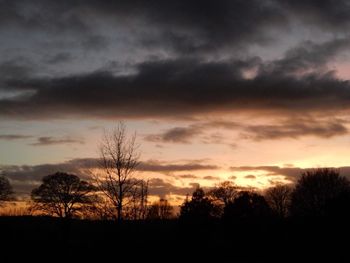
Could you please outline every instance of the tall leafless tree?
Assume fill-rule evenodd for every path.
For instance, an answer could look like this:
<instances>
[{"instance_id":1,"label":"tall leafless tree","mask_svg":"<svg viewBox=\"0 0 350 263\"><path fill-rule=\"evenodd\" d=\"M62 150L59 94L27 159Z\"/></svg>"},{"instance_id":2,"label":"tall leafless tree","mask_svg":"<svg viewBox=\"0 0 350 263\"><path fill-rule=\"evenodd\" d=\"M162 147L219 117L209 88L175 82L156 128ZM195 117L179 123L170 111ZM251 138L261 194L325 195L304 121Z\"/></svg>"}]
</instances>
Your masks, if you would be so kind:
<instances>
[{"instance_id":1,"label":"tall leafless tree","mask_svg":"<svg viewBox=\"0 0 350 263\"><path fill-rule=\"evenodd\" d=\"M289 211L291 200L291 195L293 190L291 186L289 185L278 185L274 187L272 187L267 189L265 193L265 198L267 201L272 210L277 216L282 218L287 216Z\"/></svg>"},{"instance_id":2,"label":"tall leafless tree","mask_svg":"<svg viewBox=\"0 0 350 263\"><path fill-rule=\"evenodd\" d=\"M135 189L138 187L139 181L134 178L134 174L137 166L139 163L139 156L140 156L136 142L136 133L131 136L127 136L126 132L126 128L124 124L120 122L115 128L109 131L105 131L99 150L100 150L100 166L102 173L95 176L95 180L100 190L115 209L118 222L121 222L123 218L124 207L130 204L135 193Z\"/></svg>"}]
</instances>

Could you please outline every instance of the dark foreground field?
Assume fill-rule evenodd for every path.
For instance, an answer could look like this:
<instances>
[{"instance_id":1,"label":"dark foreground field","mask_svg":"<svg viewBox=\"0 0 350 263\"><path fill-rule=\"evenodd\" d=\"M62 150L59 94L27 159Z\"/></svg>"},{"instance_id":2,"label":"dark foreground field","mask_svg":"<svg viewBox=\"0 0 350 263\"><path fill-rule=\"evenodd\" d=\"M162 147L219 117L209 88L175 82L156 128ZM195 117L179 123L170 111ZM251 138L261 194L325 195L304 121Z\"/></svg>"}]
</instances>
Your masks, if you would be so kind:
<instances>
[{"instance_id":1,"label":"dark foreground field","mask_svg":"<svg viewBox=\"0 0 350 263\"><path fill-rule=\"evenodd\" d=\"M1 233L1 257L0 262L16 262L20 260L28 260L51 262L59 260L63 262L94 260L101 262L198 262L202 261L219 262L313 262L324 260L330 262L349 262L350 258L349 239L349 221L344 219L330 220L326 219L290 220L285 221L271 220L264 221L260 220L239 222L225 222L219 221L186 223L175 220L170 221L124 222L121 226L113 222L73 220L60 220L55 218L37 217L0 217Z\"/></svg>"}]
</instances>

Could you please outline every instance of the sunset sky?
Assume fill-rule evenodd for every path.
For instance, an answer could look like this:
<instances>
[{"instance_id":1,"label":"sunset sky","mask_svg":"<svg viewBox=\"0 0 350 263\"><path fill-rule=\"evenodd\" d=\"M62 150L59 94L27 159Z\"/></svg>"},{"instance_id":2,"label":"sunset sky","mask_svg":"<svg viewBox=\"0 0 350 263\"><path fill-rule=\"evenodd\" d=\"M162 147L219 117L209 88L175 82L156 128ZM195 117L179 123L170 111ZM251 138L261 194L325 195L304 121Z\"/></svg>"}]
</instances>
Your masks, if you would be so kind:
<instances>
[{"instance_id":1,"label":"sunset sky","mask_svg":"<svg viewBox=\"0 0 350 263\"><path fill-rule=\"evenodd\" d=\"M275 184L295 181L304 169L315 167L339 167L343 175L350 175L350 1L306 0L302 1L286 0L221 0L217 1L173 0L129 0L121 1L73 0L49 1L43 0L21 1L0 0L0 172L9 178L20 196L25 196L44 176L59 170L85 176L84 169L90 169L98 155L98 146L104 129L110 129L123 120L129 133L136 131L141 152L140 176L150 178L151 194L171 199L182 198L197 185L210 186L225 180L231 180L237 184L262 189Z\"/></svg>"}]
</instances>

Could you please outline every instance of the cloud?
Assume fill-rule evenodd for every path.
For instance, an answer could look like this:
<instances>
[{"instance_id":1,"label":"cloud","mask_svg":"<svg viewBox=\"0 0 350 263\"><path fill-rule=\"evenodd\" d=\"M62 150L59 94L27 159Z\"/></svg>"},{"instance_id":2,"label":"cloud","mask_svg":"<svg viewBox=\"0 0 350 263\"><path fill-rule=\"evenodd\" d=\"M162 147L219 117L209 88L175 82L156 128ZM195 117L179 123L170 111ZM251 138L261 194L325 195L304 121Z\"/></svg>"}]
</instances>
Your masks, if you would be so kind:
<instances>
[{"instance_id":1,"label":"cloud","mask_svg":"<svg viewBox=\"0 0 350 263\"><path fill-rule=\"evenodd\" d=\"M213 51L227 47L241 48L248 44L265 44L278 39L274 33L278 31L289 31L294 21L298 21L306 28L316 28L332 32L347 32L350 12L347 0L339 0L336 5L330 0L320 2L315 0L299 1L283 0L253 1L235 1L225 0L214 2L209 0L201 1L200 7L196 0L173 0L165 1L157 0L150 3L136 0L120 1L115 2L111 1L104 2L93 0L81 1L51 1L37 0L29 2L15 2L8 0L0 2L0 27L32 32L52 32L52 34L84 36L93 36L104 28L106 33L110 29L129 28L135 32L138 45L161 48L165 46L179 53L184 54L207 51Z\"/></svg>"},{"instance_id":2,"label":"cloud","mask_svg":"<svg viewBox=\"0 0 350 263\"><path fill-rule=\"evenodd\" d=\"M9 97L0 96L0 117L25 119L86 118L147 118L176 117L189 118L200 115L205 116L210 113L245 111L269 114L283 114L287 112L349 111L349 82L336 77L335 73L327 68L327 64L349 49L349 39L347 35L350 13L347 1L341 0L335 4L329 0L319 2L309 0L302 3L287 0L249 1L235 1L225 0L217 2L188 0L152 1L152 4L136 0L101 3L95 0L79 1L51 1L37 0L29 2L15 2L6 0L0 2L0 29L4 36L4 48L0 48L1 62L0 90L21 91ZM164 134L148 139L186 142L190 139L183 129L170 132L169 137ZM315 39L312 33L308 40L301 28L318 33L314 28L328 31ZM272 56L261 54L261 48L268 50L273 48ZM285 37L290 34L297 34L295 42ZM38 45L47 47L38 55ZM248 77L247 72L257 72ZM70 55L74 53L74 64ZM286 39L285 43L279 39Z\"/></svg>"},{"instance_id":3,"label":"cloud","mask_svg":"<svg viewBox=\"0 0 350 263\"><path fill-rule=\"evenodd\" d=\"M18 140L31 138L34 136L29 135L15 134L0 134L0 140L9 140L7 141Z\"/></svg>"},{"instance_id":4,"label":"cloud","mask_svg":"<svg viewBox=\"0 0 350 263\"><path fill-rule=\"evenodd\" d=\"M174 177L184 179L198 179L198 176L191 174L182 174L180 175L174 175Z\"/></svg>"},{"instance_id":5,"label":"cloud","mask_svg":"<svg viewBox=\"0 0 350 263\"><path fill-rule=\"evenodd\" d=\"M288 122L281 125L252 125L245 127L242 136L243 138L257 140L255 141L266 140L271 140L287 138L291 138L295 139L306 136L314 136L322 138L332 138L330 137L345 135L349 133L348 128L338 121L318 122L305 120L300 122L293 121L289 123Z\"/></svg>"},{"instance_id":6,"label":"cloud","mask_svg":"<svg viewBox=\"0 0 350 263\"><path fill-rule=\"evenodd\" d=\"M91 50L98 51L105 50L109 45L108 39L106 37L99 35L94 35L87 37L88 38L82 40L81 45L84 50Z\"/></svg>"},{"instance_id":7,"label":"cloud","mask_svg":"<svg viewBox=\"0 0 350 263\"><path fill-rule=\"evenodd\" d=\"M203 164L196 162L190 162L179 164L171 164L158 161L154 160L150 160L145 162L141 162L137 169L140 171L164 172L175 172L188 171L209 170L214 170L219 169L219 167L215 165L209 165Z\"/></svg>"},{"instance_id":8,"label":"cloud","mask_svg":"<svg viewBox=\"0 0 350 263\"><path fill-rule=\"evenodd\" d=\"M214 120L216 121L204 122L196 122L186 127L177 127L171 128L163 132L156 134L150 134L145 136L144 138L146 141L155 142L178 143L184 143L189 144L195 139L200 138L201 142L208 144L213 144L211 143L220 144L224 144L224 137L219 133L213 133L209 135L202 134L208 130L217 128L232 129L238 129L241 125L235 122L221 121Z\"/></svg>"},{"instance_id":9,"label":"cloud","mask_svg":"<svg viewBox=\"0 0 350 263\"><path fill-rule=\"evenodd\" d=\"M13 184L16 191L23 195L28 195L33 188L39 184L44 176L58 172L65 172L75 174L86 180L90 180L91 178L90 173L91 169L101 168L100 167L98 158L77 158L65 162L50 164L28 165L0 165L0 175L3 175L9 178ZM219 167L212 165L206 165L202 164L198 161L190 161L179 164L175 164L154 160L149 161L143 161L137 166L137 170L143 172L165 173L174 172L210 170L218 169ZM192 179L196 179L196 176L188 174L184 174L182 175L174 175L174 177ZM176 193L180 193L182 191L187 191L188 189L183 190L179 187L176 191Z\"/></svg>"},{"instance_id":10,"label":"cloud","mask_svg":"<svg viewBox=\"0 0 350 263\"><path fill-rule=\"evenodd\" d=\"M280 175L285 176L286 179L292 181L292 182L296 182L303 172L314 169L315 168L309 167L311 168L290 167L270 166L241 166L239 167L230 167L231 172L232 171L261 171L266 172L265 175L268 176L278 176ZM346 177L350 179L350 167L348 166L344 166L342 167L338 167L334 169L338 169L341 175Z\"/></svg>"},{"instance_id":11,"label":"cloud","mask_svg":"<svg viewBox=\"0 0 350 263\"><path fill-rule=\"evenodd\" d=\"M225 136L219 132L209 133L211 130L220 129L225 129L231 131L235 131L240 133L240 139L245 139L258 141L267 140L276 140L288 138L296 139L307 136L312 136L326 139L337 136L343 136L349 133L349 131L346 125L347 121L341 119L331 118L323 118L319 117L315 118L311 117L304 117L294 118L285 118L269 121L265 121L266 124L253 125L248 123L239 123L227 121L218 121L196 122L186 127L178 127L172 128L162 133L147 135L143 138L147 141L156 142L179 143L191 143L196 140L198 140L205 144L222 144L229 145L233 148L237 147L237 145L227 140Z\"/></svg>"},{"instance_id":12,"label":"cloud","mask_svg":"<svg viewBox=\"0 0 350 263\"><path fill-rule=\"evenodd\" d=\"M61 52L54 55L48 56L45 60L46 63L51 64L57 64L67 62L72 60L73 59L72 55L68 52Z\"/></svg>"},{"instance_id":13,"label":"cloud","mask_svg":"<svg viewBox=\"0 0 350 263\"><path fill-rule=\"evenodd\" d=\"M219 2L202 1L200 7L195 0L174 0L166 1L156 0L151 4L136 0L115 2L111 1L102 3L95 0L81 1L49 1L37 0L32 3L19 2L15 4L11 1L4 1L0 3L1 16L0 25L21 30L41 32L52 32L56 34L72 34L93 36L101 27L111 25L115 28L130 28L136 31L138 42L144 46L154 47L167 46L177 52L186 54L203 50L210 50L231 45L239 46L246 42L267 42L272 36L269 32L269 27L279 27L287 22L284 13L273 0L268 3L255 0L249 2L224 0ZM36 8L31 8L34 4Z\"/></svg>"},{"instance_id":14,"label":"cloud","mask_svg":"<svg viewBox=\"0 0 350 263\"><path fill-rule=\"evenodd\" d=\"M202 132L197 128L199 127L192 126L188 127L178 127L172 128L160 134L153 134L145 136L144 138L146 141L157 142L161 142L182 143L190 143L190 140L195 137L201 134Z\"/></svg>"},{"instance_id":15,"label":"cloud","mask_svg":"<svg viewBox=\"0 0 350 263\"><path fill-rule=\"evenodd\" d=\"M221 178L217 176L204 176L203 179L208 180L220 180Z\"/></svg>"},{"instance_id":16,"label":"cloud","mask_svg":"<svg viewBox=\"0 0 350 263\"><path fill-rule=\"evenodd\" d=\"M296 181L300 175L301 175L304 170L304 169L298 167L294 167L290 168L290 167L269 166L241 166L239 167L230 167L231 172L232 171L262 171L267 172L267 175L273 176L277 175L281 175L292 181Z\"/></svg>"},{"instance_id":17,"label":"cloud","mask_svg":"<svg viewBox=\"0 0 350 263\"><path fill-rule=\"evenodd\" d=\"M277 114L298 112L341 111L348 110L350 99L348 95L350 89L349 82L338 79L331 73L322 74L312 73L301 76L297 76L286 74L278 74L273 71L262 71L253 79L245 79L241 71L243 67L257 64L256 59L245 61L204 62L199 60L178 59L147 62L137 65L137 73L124 76L115 76L109 72L95 72L87 74L57 78L30 78L20 80L16 79L8 80L6 84L17 90L32 90L32 95L21 100L11 99L0 99L0 116L4 117L37 119L82 116L91 118L146 117L185 117L219 112L256 111ZM175 129L159 138L171 140L184 140L182 136L190 136L195 130Z\"/></svg>"},{"instance_id":18,"label":"cloud","mask_svg":"<svg viewBox=\"0 0 350 263\"><path fill-rule=\"evenodd\" d=\"M46 137L41 137L37 138L37 142L33 143L32 143L29 145L36 146L46 146L64 144L84 144L84 141L80 139L72 138L69 137L59 138L48 136Z\"/></svg>"},{"instance_id":19,"label":"cloud","mask_svg":"<svg viewBox=\"0 0 350 263\"><path fill-rule=\"evenodd\" d=\"M155 179L150 179L149 183L150 193L152 195L157 195L161 198L165 198L168 195L180 195L184 196L193 192L197 185L192 185L189 187L182 187L176 186L159 178L153 178Z\"/></svg>"},{"instance_id":20,"label":"cloud","mask_svg":"<svg viewBox=\"0 0 350 263\"><path fill-rule=\"evenodd\" d=\"M256 179L256 176L254 175L247 175L245 176L244 177L244 178L249 179Z\"/></svg>"},{"instance_id":21,"label":"cloud","mask_svg":"<svg viewBox=\"0 0 350 263\"><path fill-rule=\"evenodd\" d=\"M332 61L343 53L349 51L350 37L343 37L341 38L336 38L320 43L314 42L310 40L302 42L296 46L291 48L286 51L283 58L272 61L263 65L260 70L276 74L300 76L312 73L320 73L327 74L328 69L327 64L328 62Z\"/></svg>"},{"instance_id":22,"label":"cloud","mask_svg":"<svg viewBox=\"0 0 350 263\"><path fill-rule=\"evenodd\" d=\"M322 28L323 30L337 32L342 32L347 30L350 22L349 14L350 14L349 2L345 0L339 0L336 4L331 0L326 0L321 2L317 0L296 1L290 0L279 1L286 10L297 19L301 20L302 24L318 28Z\"/></svg>"}]
</instances>

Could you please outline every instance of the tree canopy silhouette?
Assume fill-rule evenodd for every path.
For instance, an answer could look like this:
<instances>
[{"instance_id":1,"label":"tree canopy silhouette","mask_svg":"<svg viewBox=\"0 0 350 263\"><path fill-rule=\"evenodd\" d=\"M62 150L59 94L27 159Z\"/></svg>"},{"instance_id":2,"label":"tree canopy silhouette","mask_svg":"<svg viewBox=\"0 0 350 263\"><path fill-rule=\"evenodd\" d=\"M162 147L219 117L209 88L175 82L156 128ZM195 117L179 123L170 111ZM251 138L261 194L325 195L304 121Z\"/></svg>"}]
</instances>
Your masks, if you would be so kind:
<instances>
[{"instance_id":1,"label":"tree canopy silhouette","mask_svg":"<svg viewBox=\"0 0 350 263\"><path fill-rule=\"evenodd\" d=\"M269 206L264 197L258 193L247 191L241 191L237 196L232 203L230 203L225 207L224 212L224 218L227 219L239 218L244 219L257 218L266 217L271 215L271 211Z\"/></svg>"},{"instance_id":2,"label":"tree canopy silhouette","mask_svg":"<svg viewBox=\"0 0 350 263\"><path fill-rule=\"evenodd\" d=\"M281 218L285 217L288 215L291 201L291 195L293 190L291 186L287 185L278 185L274 187L272 187L267 189L265 193L265 197L268 203L274 214Z\"/></svg>"},{"instance_id":3,"label":"tree canopy silhouette","mask_svg":"<svg viewBox=\"0 0 350 263\"><path fill-rule=\"evenodd\" d=\"M203 189L198 187L193 193L192 196L191 200L186 199L184 203L182 205L180 209L180 219L184 220L195 221L199 221L209 219L215 216L215 207L208 197L205 196L205 193Z\"/></svg>"},{"instance_id":4,"label":"tree canopy silhouette","mask_svg":"<svg viewBox=\"0 0 350 263\"><path fill-rule=\"evenodd\" d=\"M0 206L3 201L9 201L13 199L13 190L11 185L9 181L6 177L2 176L0 176Z\"/></svg>"},{"instance_id":5,"label":"tree canopy silhouette","mask_svg":"<svg viewBox=\"0 0 350 263\"><path fill-rule=\"evenodd\" d=\"M238 193L238 191L239 187L238 187L230 181L224 181L215 186L214 188L209 191L207 195L214 201L218 201L222 203L225 206L234 201L234 199Z\"/></svg>"},{"instance_id":6,"label":"tree canopy silhouette","mask_svg":"<svg viewBox=\"0 0 350 263\"><path fill-rule=\"evenodd\" d=\"M54 174L46 176L42 179L42 183L39 187L32 190L31 197L34 203L34 209L44 212L51 215L55 215L59 217L71 218L83 209L84 205L91 204L94 200L94 195L91 194L95 189L95 187L87 182L82 180L78 176L71 174L58 172Z\"/></svg>"},{"instance_id":7,"label":"tree canopy silhouette","mask_svg":"<svg viewBox=\"0 0 350 263\"><path fill-rule=\"evenodd\" d=\"M342 195L350 191L350 182L344 177L339 175L338 170L325 168L323 169L317 169L303 173L301 177L298 181L292 194L291 213L296 216L325 216L327 213L327 206Z\"/></svg>"}]
</instances>

